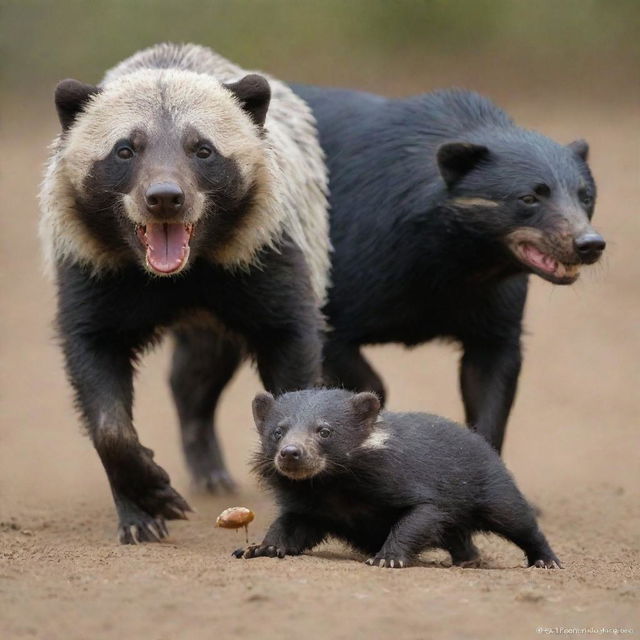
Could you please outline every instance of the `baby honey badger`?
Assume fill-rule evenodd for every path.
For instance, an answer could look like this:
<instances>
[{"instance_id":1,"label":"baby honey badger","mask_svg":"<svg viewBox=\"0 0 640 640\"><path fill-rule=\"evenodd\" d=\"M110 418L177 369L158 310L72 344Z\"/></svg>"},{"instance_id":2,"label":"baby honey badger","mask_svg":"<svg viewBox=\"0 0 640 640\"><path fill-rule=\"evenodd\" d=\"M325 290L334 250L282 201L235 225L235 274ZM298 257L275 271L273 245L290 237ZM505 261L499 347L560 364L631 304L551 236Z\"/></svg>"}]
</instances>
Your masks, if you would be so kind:
<instances>
[{"instance_id":1,"label":"baby honey badger","mask_svg":"<svg viewBox=\"0 0 640 640\"><path fill-rule=\"evenodd\" d=\"M259 394L253 401L253 413L262 442L253 469L274 492L281 514L270 527L262 543L234 552L235 557L281 557L300 554L333 535L370 556L366 564L391 568L405 568L420 552L429 548L444 548L451 554L453 565L463 566L475 563L479 554L471 539L474 532L494 532L513 542L525 552L529 566L560 569L561 565L538 526L532 510L497 454L482 437L443 418L428 414L381 412L379 398L369 391L356 394L345 390L327 389L289 392L276 399L269 394Z\"/></svg>"}]
</instances>

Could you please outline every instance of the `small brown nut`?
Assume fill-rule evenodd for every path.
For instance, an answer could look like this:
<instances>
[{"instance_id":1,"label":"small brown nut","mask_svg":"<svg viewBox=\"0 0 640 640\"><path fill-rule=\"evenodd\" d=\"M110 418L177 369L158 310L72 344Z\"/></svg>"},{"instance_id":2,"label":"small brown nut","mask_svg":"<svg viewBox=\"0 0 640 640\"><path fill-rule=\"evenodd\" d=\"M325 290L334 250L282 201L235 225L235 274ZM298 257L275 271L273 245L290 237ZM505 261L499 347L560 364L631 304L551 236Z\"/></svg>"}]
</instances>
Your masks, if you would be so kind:
<instances>
[{"instance_id":1,"label":"small brown nut","mask_svg":"<svg viewBox=\"0 0 640 640\"><path fill-rule=\"evenodd\" d=\"M216 526L223 528L236 529L247 526L250 522L254 520L255 515L253 511L245 507L231 507L224 510L216 519Z\"/></svg>"}]
</instances>

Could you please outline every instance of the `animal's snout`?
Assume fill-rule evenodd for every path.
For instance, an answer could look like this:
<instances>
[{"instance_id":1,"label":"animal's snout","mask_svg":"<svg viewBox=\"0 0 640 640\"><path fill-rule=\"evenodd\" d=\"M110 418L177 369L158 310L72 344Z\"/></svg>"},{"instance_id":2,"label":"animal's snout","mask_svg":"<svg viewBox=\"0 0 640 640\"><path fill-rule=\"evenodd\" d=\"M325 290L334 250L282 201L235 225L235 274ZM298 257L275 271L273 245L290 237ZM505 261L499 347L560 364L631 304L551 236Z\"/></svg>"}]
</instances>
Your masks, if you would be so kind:
<instances>
[{"instance_id":1,"label":"animal's snout","mask_svg":"<svg viewBox=\"0 0 640 640\"><path fill-rule=\"evenodd\" d=\"M598 260L606 245L604 238L599 234L595 232L588 232L576 238L574 242L576 250L582 262L588 264L592 263Z\"/></svg>"},{"instance_id":2,"label":"animal's snout","mask_svg":"<svg viewBox=\"0 0 640 640\"><path fill-rule=\"evenodd\" d=\"M301 447L294 445L287 445L280 450L279 455L284 461L288 461L293 462L300 460L303 454Z\"/></svg>"},{"instance_id":3,"label":"animal's snout","mask_svg":"<svg viewBox=\"0 0 640 640\"><path fill-rule=\"evenodd\" d=\"M145 202L147 210L155 217L162 218L170 218L180 211L185 201L185 196L183 190L177 183L171 182L152 183L145 192Z\"/></svg>"}]
</instances>

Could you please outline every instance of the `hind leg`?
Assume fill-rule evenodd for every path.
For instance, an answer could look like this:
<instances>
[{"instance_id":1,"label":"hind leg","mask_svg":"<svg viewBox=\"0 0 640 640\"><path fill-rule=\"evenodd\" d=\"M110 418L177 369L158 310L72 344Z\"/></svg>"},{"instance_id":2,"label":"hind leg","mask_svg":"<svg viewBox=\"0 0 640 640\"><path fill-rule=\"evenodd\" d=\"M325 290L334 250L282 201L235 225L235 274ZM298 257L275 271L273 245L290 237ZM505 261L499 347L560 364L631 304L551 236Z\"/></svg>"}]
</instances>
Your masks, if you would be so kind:
<instances>
[{"instance_id":1,"label":"hind leg","mask_svg":"<svg viewBox=\"0 0 640 640\"><path fill-rule=\"evenodd\" d=\"M214 413L221 394L242 360L242 351L240 346L209 330L201 329L182 329L175 332L175 346L172 363L170 382L179 418L184 455L196 487L213 493L234 491L235 484L226 468L222 452L217 440L214 424Z\"/></svg>"},{"instance_id":2,"label":"hind leg","mask_svg":"<svg viewBox=\"0 0 640 640\"><path fill-rule=\"evenodd\" d=\"M558 558L551 548L543 533L539 528L532 508L508 477L508 484L493 488L481 516L487 530L498 534L509 540L521 548L526 553L529 567L552 568L561 568L562 566Z\"/></svg>"},{"instance_id":3,"label":"hind leg","mask_svg":"<svg viewBox=\"0 0 640 640\"><path fill-rule=\"evenodd\" d=\"M361 353L358 345L351 345L336 341L328 340L325 346L323 356L324 362L323 367L324 381L327 386L344 388L354 392L369 391L376 393L384 406L386 395L385 387L380 377Z\"/></svg>"},{"instance_id":4,"label":"hind leg","mask_svg":"<svg viewBox=\"0 0 640 640\"><path fill-rule=\"evenodd\" d=\"M424 549L443 546L444 521L446 517L431 505L419 504L409 510L395 523L382 547L373 558L367 560L366 565L393 568L404 568Z\"/></svg>"},{"instance_id":5,"label":"hind leg","mask_svg":"<svg viewBox=\"0 0 640 640\"><path fill-rule=\"evenodd\" d=\"M464 530L450 530L445 534L443 544L444 548L451 554L452 562L453 566L467 567L476 566L479 559L479 553L472 541L471 532Z\"/></svg>"}]
</instances>

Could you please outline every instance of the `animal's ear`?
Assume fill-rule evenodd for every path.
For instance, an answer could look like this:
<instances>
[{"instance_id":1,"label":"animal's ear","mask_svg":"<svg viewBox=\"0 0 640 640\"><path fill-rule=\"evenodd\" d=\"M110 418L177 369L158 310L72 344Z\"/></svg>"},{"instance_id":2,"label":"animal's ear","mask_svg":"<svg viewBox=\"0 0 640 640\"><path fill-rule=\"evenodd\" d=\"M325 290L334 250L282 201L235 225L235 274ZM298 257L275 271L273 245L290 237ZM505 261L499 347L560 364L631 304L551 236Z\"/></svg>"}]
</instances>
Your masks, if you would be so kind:
<instances>
[{"instance_id":1,"label":"animal's ear","mask_svg":"<svg viewBox=\"0 0 640 640\"><path fill-rule=\"evenodd\" d=\"M58 115L63 131L68 129L72 124L77 114L81 111L92 96L99 93L101 89L93 85L85 84L73 79L67 79L60 82L55 89L55 103Z\"/></svg>"},{"instance_id":2,"label":"animal's ear","mask_svg":"<svg viewBox=\"0 0 640 640\"><path fill-rule=\"evenodd\" d=\"M255 396L252 405L253 416L258 431L261 435L263 430L265 420L275 403L275 398L269 393L260 393Z\"/></svg>"},{"instance_id":3,"label":"animal's ear","mask_svg":"<svg viewBox=\"0 0 640 640\"><path fill-rule=\"evenodd\" d=\"M567 147L577 155L585 162L587 161L589 152L589 146L586 140L582 139L579 139L568 144Z\"/></svg>"},{"instance_id":4,"label":"animal's ear","mask_svg":"<svg viewBox=\"0 0 640 640\"><path fill-rule=\"evenodd\" d=\"M372 425L375 421L381 408L380 401L376 394L369 392L361 392L351 398L351 402L354 410L359 419L363 422Z\"/></svg>"},{"instance_id":5,"label":"animal's ear","mask_svg":"<svg viewBox=\"0 0 640 640\"><path fill-rule=\"evenodd\" d=\"M451 187L474 168L482 158L488 154L488 148L482 145L478 145L464 142L453 142L441 145L437 151L437 161L439 170L447 186Z\"/></svg>"},{"instance_id":6,"label":"animal's ear","mask_svg":"<svg viewBox=\"0 0 640 640\"><path fill-rule=\"evenodd\" d=\"M249 74L238 81L234 83L223 85L237 97L244 111L246 111L257 125L263 126L265 121L270 101L271 93L270 85L264 77L257 74Z\"/></svg>"}]
</instances>

